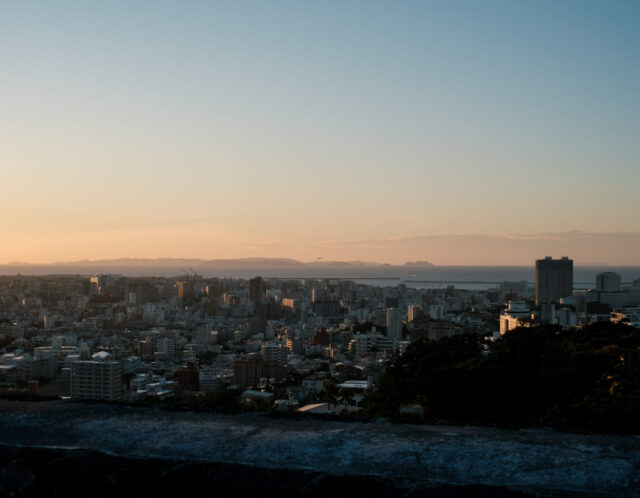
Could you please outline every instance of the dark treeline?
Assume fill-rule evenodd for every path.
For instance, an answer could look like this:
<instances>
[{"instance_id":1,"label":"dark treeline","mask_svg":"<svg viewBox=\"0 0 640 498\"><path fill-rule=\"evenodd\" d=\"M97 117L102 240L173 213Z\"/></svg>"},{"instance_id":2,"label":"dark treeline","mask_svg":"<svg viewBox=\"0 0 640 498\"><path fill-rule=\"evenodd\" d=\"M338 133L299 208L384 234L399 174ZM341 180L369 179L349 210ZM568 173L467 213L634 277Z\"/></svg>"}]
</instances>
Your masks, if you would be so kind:
<instances>
[{"instance_id":1,"label":"dark treeline","mask_svg":"<svg viewBox=\"0 0 640 498\"><path fill-rule=\"evenodd\" d=\"M439 341L426 340L411 344L406 353L388 368L380 383L379 389L365 401L367 410L373 415L403 419L398 410L404 404L418 404L422 406L427 420L461 424L491 424L513 426L546 426L578 431L640 433L640 330L624 325L601 322L579 330L563 331L553 326L521 328L508 333L495 342L486 342L482 336L466 335L446 338Z\"/></svg>"}]
</instances>

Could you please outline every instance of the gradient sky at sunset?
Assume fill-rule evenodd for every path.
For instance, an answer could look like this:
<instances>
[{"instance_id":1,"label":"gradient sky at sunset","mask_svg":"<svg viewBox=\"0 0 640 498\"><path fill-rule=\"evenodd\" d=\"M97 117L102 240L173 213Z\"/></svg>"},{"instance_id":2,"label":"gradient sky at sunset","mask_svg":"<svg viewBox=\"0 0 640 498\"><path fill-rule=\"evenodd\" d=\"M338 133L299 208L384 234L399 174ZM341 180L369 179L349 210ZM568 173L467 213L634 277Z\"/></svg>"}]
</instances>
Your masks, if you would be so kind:
<instances>
[{"instance_id":1,"label":"gradient sky at sunset","mask_svg":"<svg viewBox=\"0 0 640 498\"><path fill-rule=\"evenodd\" d=\"M3 2L0 6L0 172L0 264L12 261L46 262L125 257L180 257L225 258L250 256L371 260L397 263L420 258L442 264L528 264L531 256L511 240L535 240L540 257L558 248L557 237L573 241L560 248L578 261L640 265L640 1L540 1L300 2L176 2L116 2ZM478 240L494 242L478 252Z\"/></svg>"}]
</instances>

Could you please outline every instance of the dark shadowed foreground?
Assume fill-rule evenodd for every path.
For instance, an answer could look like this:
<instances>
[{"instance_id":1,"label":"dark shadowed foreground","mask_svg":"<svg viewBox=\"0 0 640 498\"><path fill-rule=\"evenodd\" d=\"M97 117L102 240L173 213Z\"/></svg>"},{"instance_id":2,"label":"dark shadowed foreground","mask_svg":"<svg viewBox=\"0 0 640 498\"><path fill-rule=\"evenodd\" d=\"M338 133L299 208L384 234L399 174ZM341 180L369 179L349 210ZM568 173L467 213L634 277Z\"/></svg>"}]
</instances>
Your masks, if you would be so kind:
<instances>
[{"instance_id":1,"label":"dark shadowed foreground","mask_svg":"<svg viewBox=\"0 0 640 498\"><path fill-rule=\"evenodd\" d=\"M351 423L267 418L258 416L229 416L100 405L87 405L61 401L33 403L1 400L0 405L0 444L4 445L2 479L4 486L16 486L16 475L24 475L24 482L34 487L28 494L37 494L36 486L57 482L61 493L70 484L61 477L94 479L99 489L129 488L130 482L149 483L149 491L181 483L194 491L208 489L231 494L249 492L259 483L285 495L336 495L334 487L346 489L359 486L373 496L398 496L417 493L433 493L437 496L483 495L491 487L493 496L514 491L559 495L587 494L640 495L640 438L630 436L579 435L540 430L507 430L487 428ZM42 448L56 449L55 455L49 456Z\"/></svg>"},{"instance_id":2,"label":"dark shadowed foreground","mask_svg":"<svg viewBox=\"0 0 640 498\"><path fill-rule=\"evenodd\" d=\"M136 459L117 457L89 450L74 450L0 447L0 495L5 496L88 496L97 497L130 496L182 496L186 493L207 496L238 496L327 497L335 498L359 496L393 498L410 497L524 497L533 495L525 492L496 487L477 485L460 486L396 483L392 480L369 476L335 475L311 471L254 467L234 464L198 462L170 459Z\"/></svg>"}]
</instances>

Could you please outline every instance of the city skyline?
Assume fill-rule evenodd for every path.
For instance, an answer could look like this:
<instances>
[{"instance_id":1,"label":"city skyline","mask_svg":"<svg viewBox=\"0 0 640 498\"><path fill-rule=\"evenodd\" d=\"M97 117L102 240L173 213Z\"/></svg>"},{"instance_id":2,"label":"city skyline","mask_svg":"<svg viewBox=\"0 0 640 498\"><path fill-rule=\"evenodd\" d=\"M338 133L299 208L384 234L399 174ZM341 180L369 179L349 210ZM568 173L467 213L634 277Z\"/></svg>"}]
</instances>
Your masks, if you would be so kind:
<instances>
[{"instance_id":1,"label":"city skyline","mask_svg":"<svg viewBox=\"0 0 640 498\"><path fill-rule=\"evenodd\" d=\"M380 2L310 5L282 2L268 6L253 2L172 4L167 2L90 5L61 2L3 5L0 52L5 63L0 91L5 127L1 136L3 181L0 194L1 264L13 261L44 262L127 257L290 257L310 262L318 258L396 263L424 258L438 264L523 264L549 253L569 253L579 261L636 265L640 246L638 145L640 100L638 91L640 38L636 28L640 12L637 3L541 2L516 5L510 2L404 3L401 8ZM597 251L565 234L592 233ZM513 234L538 240L530 252Z\"/></svg>"},{"instance_id":2,"label":"city skyline","mask_svg":"<svg viewBox=\"0 0 640 498\"><path fill-rule=\"evenodd\" d=\"M0 494L14 497L217 496L341 497L637 495L640 464L640 37L640 0L562 0L327 0L322 2L239 0L115 0L107 1L0 2L0 152Z\"/></svg>"}]
</instances>

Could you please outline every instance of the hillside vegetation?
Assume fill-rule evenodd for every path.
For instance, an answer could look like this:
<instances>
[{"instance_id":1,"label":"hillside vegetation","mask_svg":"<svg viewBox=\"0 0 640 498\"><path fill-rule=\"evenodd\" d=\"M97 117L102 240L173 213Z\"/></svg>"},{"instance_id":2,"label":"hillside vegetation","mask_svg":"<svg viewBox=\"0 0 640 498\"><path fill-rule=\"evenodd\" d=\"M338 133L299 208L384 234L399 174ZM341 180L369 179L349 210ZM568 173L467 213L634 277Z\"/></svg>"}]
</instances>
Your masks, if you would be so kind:
<instances>
[{"instance_id":1,"label":"hillside vegetation","mask_svg":"<svg viewBox=\"0 0 640 498\"><path fill-rule=\"evenodd\" d=\"M366 409L374 416L398 417L400 405L417 403L423 407L427 421L525 426L551 426L567 430L607 432L640 433L640 330L624 325L604 322L594 324L580 330L562 331L553 326L515 329L494 342L486 342L482 336L464 335L433 341L425 340L411 344L405 354L389 367L380 382L379 389L366 400Z\"/></svg>"}]
</instances>

